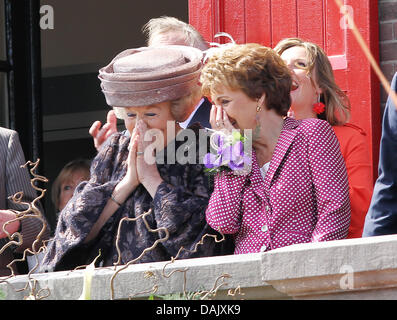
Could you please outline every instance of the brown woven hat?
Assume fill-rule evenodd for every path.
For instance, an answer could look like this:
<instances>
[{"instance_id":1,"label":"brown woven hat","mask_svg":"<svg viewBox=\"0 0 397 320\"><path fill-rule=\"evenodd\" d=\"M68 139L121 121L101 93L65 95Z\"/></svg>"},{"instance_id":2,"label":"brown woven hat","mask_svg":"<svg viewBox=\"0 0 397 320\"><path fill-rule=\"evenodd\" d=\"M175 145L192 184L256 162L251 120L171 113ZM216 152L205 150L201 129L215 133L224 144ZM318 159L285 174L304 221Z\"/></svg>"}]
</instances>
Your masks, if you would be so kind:
<instances>
[{"instance_id":1,"label":"brown woven hat","mask_svg":"<svg viewBox=\"0 0 397 320\"><path fill-rule=\"evenodd\" d=\"M99 78L101 81L101 87L106 99L107 104L111 106L124 107L144 106L172 100L188 95L191 91L192 85L198 82L202 64L202 51L193 47L170 45L169 46L153 47L144 47L133 49L128 49L120 53L106 66L99 70Z\"/></svg>"}]
</instances>

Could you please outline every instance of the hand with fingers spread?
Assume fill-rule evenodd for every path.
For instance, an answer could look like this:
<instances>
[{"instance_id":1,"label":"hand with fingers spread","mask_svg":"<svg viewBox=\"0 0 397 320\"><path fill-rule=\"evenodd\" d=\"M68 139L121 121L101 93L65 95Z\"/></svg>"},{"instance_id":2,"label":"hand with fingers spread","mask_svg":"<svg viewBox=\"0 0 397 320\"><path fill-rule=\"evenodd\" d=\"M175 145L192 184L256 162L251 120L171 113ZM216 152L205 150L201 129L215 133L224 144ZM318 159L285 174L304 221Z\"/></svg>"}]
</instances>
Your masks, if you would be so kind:
<instances>
[{"instance_id":1,"label":"hand with fingers spread","mask_svg":"<svg viewBox=\"0 0 397 320\"><path fill-rule=\"evenodd\" d=\"M89 130L89 134L93 137L94 143L95 148L96 148L98 152L104 142L106 141L108 137L116 132L117 132L117 118L113 110L110 110L107 115L107 122L101 127L102 123L99 121L95 121L92 125Z\"/></svg>"}]
</instances>

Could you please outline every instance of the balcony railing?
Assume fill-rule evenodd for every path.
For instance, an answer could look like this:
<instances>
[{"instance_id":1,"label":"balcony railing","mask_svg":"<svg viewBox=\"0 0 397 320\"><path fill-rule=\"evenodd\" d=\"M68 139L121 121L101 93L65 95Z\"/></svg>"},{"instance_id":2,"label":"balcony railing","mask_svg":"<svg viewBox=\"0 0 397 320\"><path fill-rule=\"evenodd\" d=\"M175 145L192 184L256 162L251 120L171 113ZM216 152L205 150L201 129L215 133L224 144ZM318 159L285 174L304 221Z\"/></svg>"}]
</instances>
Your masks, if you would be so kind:
<instances>
[{"instance_id":1,"label":"balcony railing","mask_svg":"<svg viewBox=\"0 0 397 320\"><path fill-rule=\"evenodd\" d=\"M97 300L120 299L146 299L150 296L161 297L172 294L184 293L189 297L217 299L374 299L397 299L397 235L386 236L294 245L263 253L203 258L131 265L126 268L122 266L95 269L91 284L91 299ZM78 299L82 292L85 270L46 273L16 276L0 283L0 288L8 299L22 299L30 295L47 299Z\"/></svg>"}]
</instances>

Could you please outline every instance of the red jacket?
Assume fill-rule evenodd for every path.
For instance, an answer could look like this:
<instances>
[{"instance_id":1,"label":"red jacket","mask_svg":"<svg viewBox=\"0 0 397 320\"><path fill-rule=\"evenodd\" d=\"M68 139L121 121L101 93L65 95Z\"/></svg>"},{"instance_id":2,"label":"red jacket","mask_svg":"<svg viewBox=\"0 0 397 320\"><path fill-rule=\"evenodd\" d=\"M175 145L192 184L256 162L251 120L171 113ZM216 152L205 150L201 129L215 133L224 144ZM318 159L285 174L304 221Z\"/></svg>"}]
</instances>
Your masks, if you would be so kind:
<instances>
[{"instance_id":1,"label":"red jacket","mask_svg":"<svg viewBox=\"0 0 397 320\"><path fill-rule=\"evenodd\" d=\"M214 190L206 212L207 223L213 228L223 233L235 235L235 253L249 253L269 250L298 243L341 239L346 237L350 222L350 208L348 183L345 164L341 154L338 141L331 126L325 121L314 119L297 120L286 118L265 178L262 178L254 150L252 170L248 176L237 176L231 172L218 174L215 180Z\"/></svg>"},{"instance_id":2,"label":"red jacket","mask_svg":"<svg viewBox=\"0 0 397 320\"><path fill-rule=\"evenodd\" d=\"M372 175L371 161L364 130L352 124L346 124L342 126L334 126L333 128L339 142L342 155L345 161L348 177L351 208L351 222L347 238L356 238L361 237L363 230L365 218L370 204L373 190L373 182L370 178Z\"/></svg>"}]
</instances>

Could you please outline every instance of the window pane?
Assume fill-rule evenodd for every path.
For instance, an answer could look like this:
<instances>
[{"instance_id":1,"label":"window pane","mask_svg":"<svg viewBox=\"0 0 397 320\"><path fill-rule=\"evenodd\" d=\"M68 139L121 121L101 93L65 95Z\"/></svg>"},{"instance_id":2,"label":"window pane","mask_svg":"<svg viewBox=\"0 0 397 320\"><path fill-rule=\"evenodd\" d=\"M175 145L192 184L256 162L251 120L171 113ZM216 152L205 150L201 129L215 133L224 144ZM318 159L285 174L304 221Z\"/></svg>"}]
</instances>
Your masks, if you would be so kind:
<instances>
[{"instance_id":1,"label":"window pane","mask_svg":"<svg viewBox=\"0 0 397 320\"><path fill-rule=\"evenodd\" d=\"M0 126L4 127L8 127L9 125L9 119L8 104L8 100L7 79L7 73L1 71L0 76Z\"/></svg>"},{"instance_id":2,"label":"window pane","mask_svg":"<svg viewBox=\"0 0 397 320\"><path fill-rule=\"evenodd\" d=\"M4 4L4 0L0 0L0 60L6 60L6 48L5 29L5 14L4 9L5 11Z\"/></svg>"}]
</instances>

